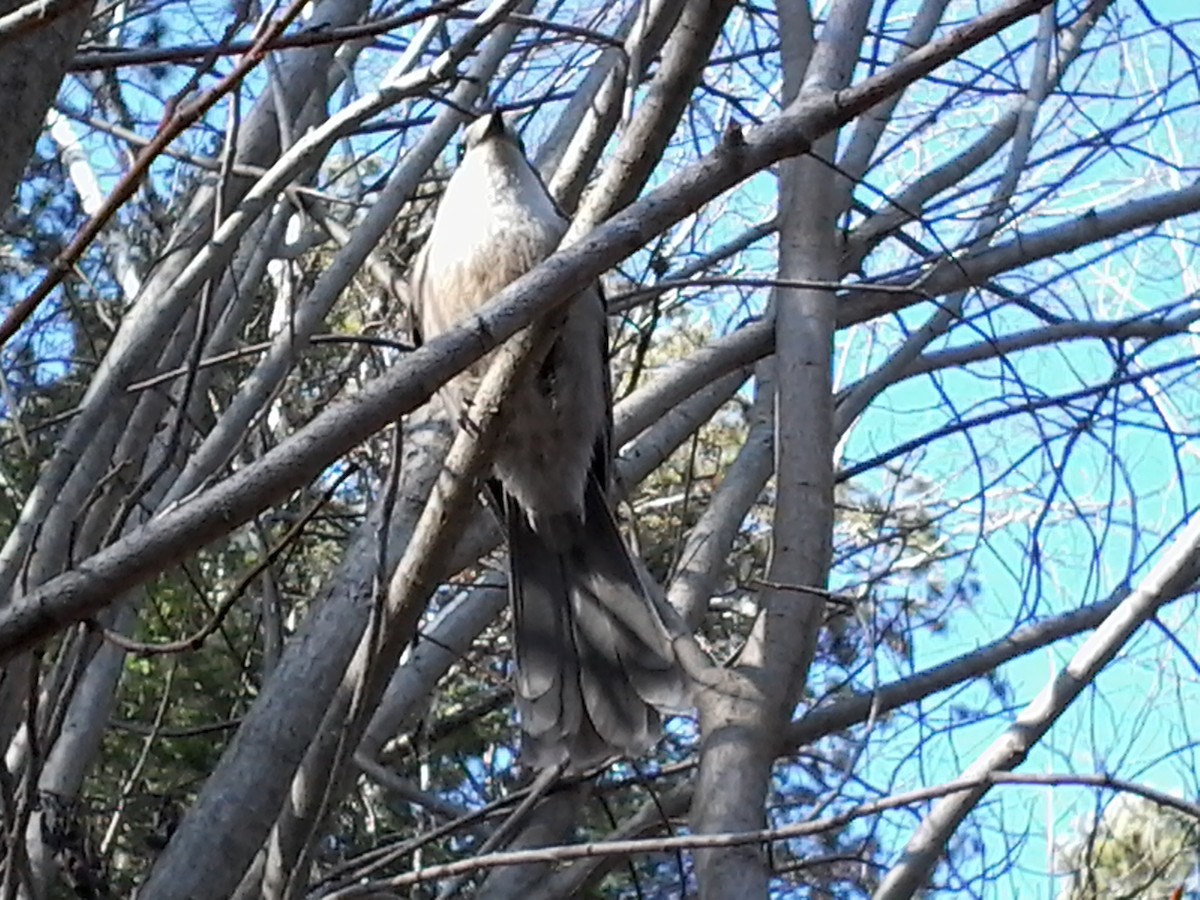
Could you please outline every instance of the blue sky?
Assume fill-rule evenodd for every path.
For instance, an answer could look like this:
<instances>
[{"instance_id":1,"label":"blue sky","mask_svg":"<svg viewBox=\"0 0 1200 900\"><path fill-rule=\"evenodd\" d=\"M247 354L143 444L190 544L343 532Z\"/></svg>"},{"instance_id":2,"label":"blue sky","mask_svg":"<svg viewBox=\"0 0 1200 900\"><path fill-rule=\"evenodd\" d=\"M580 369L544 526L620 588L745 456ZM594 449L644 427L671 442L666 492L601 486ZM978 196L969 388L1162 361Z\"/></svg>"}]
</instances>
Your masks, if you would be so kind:
<instances>
[{"instance_id":1,"label":"blue sky","mask_svg":"<svg viewBox=\"0 0 1200 900\"><path fill-rule=\"evenodd\" d=\"M1188 441L1198 413L1194 366L1187 366L1182 382L1170 377L1119 390L1116 399L1075 403L1070 415L1012 416L971 435L942 438L913 466L950 497L969 497L994 477L987 502L972 501L945 521L975 552L970 559L983 591L969 607L955 609L941 635L915 635L914 667L920 669L1002 636L1027 614L1050 615L1101 599L1129 578L1136 580L1197 503L1200 468ZM1193 799L1200 791L1188 709L1200 707L1197 670L1160 631L1145 628L1031 754L1021 771L1110 773ZM1021 403L1022 391L1050 395L1105 381L1118 370L1109 349L1094 341L1011 355L1009 372L993 363L906 382L888 391L863 418L844 450L850 461L980 411ZM1107 246L1099 262L1096 248L1031 268L1000 283L1069 318L1116 318L1191 304L1194 217L1135 247ZM1066 662L1082 638L1012 662L999 673L1014 691L1007 711L979 684L926 703L930 731L889 737L884 747L873 747L869 769L889 774L900 765L899 789L950 779L966 767ZM999 863L1018 834L1014 871L984 889L983 896L1053 897L1063 882L1049 876L1047 837L1063 842L1095 808L1095 791L1074 788L1000 787L991 793L987 809L978 816L984 855L964 872ZM1131 148L1091 161L1062 196L1049 197L1016 227L1034 231L1095 206L1101 208L1194 181L1200 118L1190 111L1169 123L1124 130ZM1178 78L1181 62L1160 39L1143 53L1102 52L1088 69L1087 85L1116 90L1124 100L1080 103L1040 119L1038 126L1083 134L1116 122L1137 104L1190 107L1197 101L1195 79ZM1188 596L1163 612L1162 621L1186 648L1198 645L1194 598ZM1138 352L1143 368L1197 354L1195 339L1185 335ZM1047 184L1087 156L1083 147L1027 172L1026 185ZM1008 309L975 322L998 335L1038 325L1032 316ZM852 354L873 340L887 347L876 328L842 336L841 351ZM975 705L999 711L984 721L937 730ZM1182 20L1187 3L1154 4L1162 21ZM939 346L975 342L979 334L963 329ZM996 300L985 295L970 300L967 311L978 312ZM902 842L911 834L911 819L893 833ZM1174 83L1155 100L1154 85ZM926 313L906 317L915 325Z\"/></svg>"},{"instance_id":2,"label":"blue sky","mask_svg":"<svg viewBox=\"0 0 1200 900\"><path fill-rule=\"evenodd\" d=\"M1120 389L1120 428L1111 428L1112 400L1099 405L1100 419L1079 437L1072 430L1089 406L1086 400L1041 432L1030 415L1015 415L970 435L943 438L911 466L937 487L940 499L964 502L941 520L958 545L974 551L949 566L949 575L977 579L982 589L970 604L955 605L942 633L914 632L910 668L922 669L1003 635L1027 615L1050 615L1102 598L1122 582L1144 572L1162 543L1200 500L1200 467L1191 446L1165 434L1163 422L1186 429L1199 419L1200 396L1190 367L1183 382L1159 378L1153 402L1135 386ZM1051 227L1094 206L1107 207L1194 181L1200 143L1197 87L1179 47L1152 36L1147 47L1110 47L1079 67L1089 91L1114 95L1050 102L1038 126L1043 148L1023 178L1023 217L999 237ZM1029 757L1025 771L1110 772L1193 797L1200 789L1186 709L1200 704L1196 670L1159 631L1145 630ZM1105 379L1115 369L1111 353L1097 342L1079 342L1063 348L1028 351L994 362L907 381L882 394L857 424L843 451L849 463L974 413L1019 403L1023 390L1054 395ZM1113 319L1192 302L1194 218L1137 245L1094 248L998 280L1064 317ZM901 789L952 779L1068 659L1077 642L1065 642L1006 666L1000 676L1014 689L1010 704L999 704L986 684L976 683L924 703L926 722L867 745L865 780ZM1062 838L1093 808L1094 791L1006 787L995 790L982 820L986 865L1007 849L1004 835L1029 834L1017 847L1016 868L984 895L1051 897L1057 885L1047 874L1046 832ZM997 103L958 104L944 113L931 138L898 146L858 196L872 207L899 193L917 168L930 168L981 131L1007 99L1001 88L1025 78L1029 56L1013 72L999 67L992 80ZM708 248L773 214L773 179L764 174L716 204L725 214L708 229ZM851 379L879 364L901 336L897 323L890 320L839 335L837 366ZM1027 312L994 308L995 297L978 293L967 302L973 320L933 346L948 347L1039 325ZM700 110L713 122L771 112L771 72L732 74L718 88L748 97L740 110L713 98ZM692 307L721 329L762 308L763 294L710 291ZM1137 110L1178 109L1169 124L1138 124L1110 136L1127 144L1121 151L1099 153L1093 137ZM942 218L940 209L908 233L928 243L954 245L971 223L970 214ZM1200 645L1194 598L1186 598L1164 612L1163 621L1186 647ZM158 84L141 74L146 123L158 121L158 98L181 85L187 70L175 68ZM1139 352L1145 367L1200 352L1192 337L1179 337ZM384 132L357 139L352 146L372 148L385 165L404 141ZM769 241L742 258L743 274L771 275L774 259ZM762 23L746 15L731 28L728 50L749 47ZM122 164L106 139L89 143L109 185ZM1162 22L1196 15L1189 0L1159 0L1152 9ZM923 107L955 93L940 79L913 90L914 105ZM870 272L883 272L911 263L909 255L886 247L870 263ZM215 131L185 139L186 148L209 156L216 152ZM1136 5L1119 4L1128 35L1146 25ZM378 73L395 59L394 51L370 51L368 69ZM886 680L909 671L881 653L880 677ZM913 820L897 814L890 836L902 843ZM1070 189L1046 195L1040 188L1071 173ZM1010 47L1034 32L1031 20L1005 37ZM972 725L961 721L966 710L993 709L993 715ZM961 202L982 201L992 186L983 180ZM83 105L83 90L68 84L62 99ZM968 76L969 65L938 72L939 79ZM922 307L900 320L912 328L929 313ZM1181 32L1192 46L1200 46L1200 25ZM671 154L689 159L696 148L682 141ZM164 160L155 173L168 184L174 167ZM882 485L879 473L867 473L858 484ZM996 53L992 46L971 57L983 64ZM986 503L968 499L988 483ZM196 20L222 21L224 9ZM892 4L897 17L914 2ZM645 255L626 267L638 275ZM1074 73L1065 87L1081 88ZM956 4L966 16L976 5Z\"/></svg>"}]
</instances>

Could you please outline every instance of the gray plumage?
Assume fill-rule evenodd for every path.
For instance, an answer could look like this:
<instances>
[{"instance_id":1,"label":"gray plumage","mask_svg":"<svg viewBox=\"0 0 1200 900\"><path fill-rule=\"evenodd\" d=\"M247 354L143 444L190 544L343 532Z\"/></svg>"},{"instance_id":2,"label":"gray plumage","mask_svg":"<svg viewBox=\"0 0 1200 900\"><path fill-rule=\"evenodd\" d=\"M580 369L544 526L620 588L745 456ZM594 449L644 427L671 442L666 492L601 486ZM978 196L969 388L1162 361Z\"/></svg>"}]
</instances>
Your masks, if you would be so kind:
<instances>
[{"instance_id":1,"label":"gray plumage","mask_svg":"<svg viewBox=\"0 0 1200 900\"><path fill-rule=\"evenodd\" d=\"M506 520L509 553L509 582L514 621L517 707L524 733L523 758L539 768L565 762L571 771L580 771L614 755L643 753L657 739L661 725L656 706L679 707L684 692L664 623L619 534L608 503L611 426L611 396L607 358L607 323L602 295L597 284L556 310L548 341L501 406L502 430L493 454L491 489ZM500 113L477 119L466 131L464 156L441 198L430 237L416 260L411 285L422 337L428 340L454 327L557 248L568 226ZM491 361L486 357L447 385L444 396L456 418L466 409Z\"/></svg>"}]
</instances>

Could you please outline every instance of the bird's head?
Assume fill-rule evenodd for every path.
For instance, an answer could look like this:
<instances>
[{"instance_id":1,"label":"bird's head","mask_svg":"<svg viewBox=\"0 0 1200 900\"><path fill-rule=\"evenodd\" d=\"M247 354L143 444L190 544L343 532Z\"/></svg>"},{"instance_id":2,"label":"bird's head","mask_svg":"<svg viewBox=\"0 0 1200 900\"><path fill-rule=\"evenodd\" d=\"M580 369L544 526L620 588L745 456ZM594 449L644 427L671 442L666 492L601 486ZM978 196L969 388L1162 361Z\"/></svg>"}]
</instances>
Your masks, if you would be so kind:
<instances>
[{"instance_id":1,"label":"bird's head","mask_svg":"<svg viewBox=\"0 0 1200 900\"><path fill-rule=\"evenodd\" d=\"M478 218L479 204L489 202L493 207L520 206L527 215L557 224L564 218L554 204L531 161L526 154L523 143L515 128L516 114L494 111L479 118L470 124L465 131L460 161L449 182L439 208L457 203L462 205L464 221Z\"/></svg>"},{"instance_id":2,"label":"bird's head","mask_svg":"<svg viewBox=\"0 0 1200 900\"><path fill-rule=\"evenodd\" d=\"M468 152L489 142L503 142L512 144L524 153L523 143L514 128L515 116L503 113L497 110L486 114L478 118L467 127L464 137L464 151Z\"/></svg>"}]
</instances>

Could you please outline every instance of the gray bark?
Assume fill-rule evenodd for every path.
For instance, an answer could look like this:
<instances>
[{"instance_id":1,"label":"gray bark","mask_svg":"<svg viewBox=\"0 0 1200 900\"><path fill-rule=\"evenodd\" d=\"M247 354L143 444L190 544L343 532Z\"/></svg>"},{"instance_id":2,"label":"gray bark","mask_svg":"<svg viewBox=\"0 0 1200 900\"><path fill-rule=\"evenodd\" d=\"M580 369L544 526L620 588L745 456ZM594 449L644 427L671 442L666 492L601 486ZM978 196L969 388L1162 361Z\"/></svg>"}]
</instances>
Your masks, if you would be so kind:
<instances>
[{"instance_id":1,"label":"gray bark","mask_svg":"<svg viewBox=\"0 0 1200 900\"><path fill-rule=\"evenodd\" d=\"M92 13L93 3L77 3L46 21L39 21L23 32L0 35L0 95L6 98L7 121L0 147L0 204L6 210L32 153L44 122ZM0 5L0 17L24 6L24 0L5 0Z\"/></svg>"},{"instance_id":2,"label":"gray bark","mask_svg":"<svg viewBox=\"0 0 1200 900\"><path fill-rule=\"evenodd\" d=\"M58 595L53 589L38 593L6 612L16 614L0 620L12 624L22 621L21 616L36 610L38 616L50 611L52 615L39 621L43 634L58 627L57 617L61 608L68 610L68 617L73 617L85 608L93 610L106 602L106 596L119 585L117 568L125 568L120 577L131 578L125 584L131 584L148 576L163 565L195 546L197 540L219 536L268 502L301 483L305 473L319 471L331 458L382 422L384 403L404 393L404 405L419 402L418 395L426 391L498 335L481 328L468 339L458 334L437 350L405 360L407 372L421 380L421 384L411 383L401 391L399 378L392 378L388 389L368 388L361 404L366 420L350 415L324 419L319 429L303 431L299 440L293 439L286 444L287 451L270 458L267 465L252 461L240 474L251 471L228 490L203 491L187 502L165 514L162 519L127 537L153 538L136 549L132 541L122 542L118 553L101 552L98 556L101 562L100 569L89 569L58 583L58 587L82 587L84 592L92 592L82 605L76 605L82 595ZM580 268L611 264L623 247L644 246L648 234L668 226L672 218L680 215L750 172L804 146L809 135L820 129L841 118L842 111L822 107L823 99L816 97L807 108L799 104L780 120L753 131L744 144L734 139L699 165L693 167L675 182L674 192L660 191L652 195L654 202L634 205L635 214L617 217L612 228L602 228L586 240L588 246L573 258ZM704 9L695 3L691 32L683 32L668 53L668 64L661 69L659 91L668 86L666 101L653 115L647 112L643 120L634 120L626 143L631 149L645 135L670 134L678 117L672 106L675 100L672 90L687 95L686 79L697 75L696 61L701 55L697 51L720 27L719 17L712 8ZM732 368L726 384L715 385L677 412L684 415L664 418L653 437L643 437L631 448L632 462L641 467L659 459L677 443L676 434L685 434L697 415L702 415L737 386L745 375ZM705 354L706 369L693 360L690 372L685 364L673 371L680 379L662 390L657 399L672 396L684 397L692 392L683 387L690 379L711 380L714 371L711 367L718 358L717 353ZM637 159L613 182L605 203L619 203L622 191L637 193L648 169ZM316 293L332 303L340 278L342 284L362 262L347 254L345 267L336 275L326 275L326 283ZM502 331L511 326L515 329L526 310L509 305L497 320L495 309L486 313L488 326L500 322ZM542 278L549 277L550 291L561 292L569 279L588 276L562 275L562 260L548 266ZM211 460L192 477L176 484L171 497L182 496L214 470ZM292 348L281 345L272 364L277 366L272 378L278 379L291 363ZM307 332L320 323L324 311L313 305L305 313L303 327ZM223 431L236 442L237 423L247 421L241 411L224 420ZM751 501L754 492L747 489L759 476L744 484L732 508L736 509ZM183 526L169 536L175 543L174 549L167 546L167 535L160 532L157 545L152 536L164 521L169 528ZM759 462L752 470L756 472L762 469L762 445L755 441L753 455L747 447L746 460ZM239 409L260 410L271 390L261 390L251 404L239 405ZM53 553L47 552L40 562L44 575L52 576L56 570ZM713 534L722 534L720 542L714 542L713 547L723 543L736 517L726 519ZM156 505L172 479L165 479L162 485L156 485L150 495ZM630 413L632 419L659 414L651 403L641 412ZM333 438L329 429L340 428L343 423L350 424L352 432ZM738 368L764 351L765 344L760 344L749 356L739 359ZM230 319L222 314L221 322L234 326L224 333L236 335L237 315ZM770 325L747 328L747 333L770 334ZM597 247L607 260L585 259L586 253L594 253ZM458 354L452 363L439 354L447 348ZM274 201L268 194L262 193L259 200L265 209ZM527 303L531 316L536 302L529 293L521 303ZM37 610L38 597L53 601L51 606ZM90 457L97 465L104 461L103 451L97 451ZM929 63L918 51L912 55L918 66ZM855 95L850 93L838 99L843 103L856 103ZM97 592L96 572L108 580ZM155 359L160 368L169 362L163 355ZM244 496L237 494L239 488L251 488L251 494ZM269 486L264 486L257 476L267 474ZM91 553L99 543L93 541L84 552ZM212 410L196 410L212 420ZM279 864L286 867L291 856L284 855ZM672 68L675 62L672 52L678 52L678 68ZM223 299L216 310L228 309ZM511 304L513 296L522 297L516 290L507 300ZM112 433L109 442L118 441L118 434ZM67 600L63 608L57 606L64 596ZM176 349L186 349L186 344L174 344ZM791 131L791 137L783 137L783 130ZM381 212L376 221L388 218ZM569 261L573 257L568 253L562 257ZM231 444L223 442L227 454ZM696 594L701 597L706 591L702 588ZM664 436L661 447L654 444ZM149 362L140 369L144 372L149 368ZM105 426L120 420L109 419ZM305 652L310 652L314 644L309 644ZM102 517L96 514L94 521L99 522ZM135 560L132 568L124 565ZM138 407L145 412L149 406Z\"/></svg>"},{"instance_id":3,"label":"gray bark","mask_svg":"<svg viewBox=\"0 0 1200 900\"><path fill-rule=\"evenodd\" d=\"M89 567L60 576L0 614L0 657L105 604L112 591L132 586L204 541L226 533L285 493L309 480L331 461L395 417L425 401L436 386L562 299L570 296L612 264L725 189L804 146L806 134L823 133L847 121L891 91L899 89L979 40L1044 4L1044 0L1024 0L1003 7L973 22L969 27L911 55L888 71L834 96L815 97L736 141L735 149L721 148L678 174L592 232L585 240L560 252L499 294L473 322L409 355L387 375L368 385L355 400L332 406L265 457L136 532L137 540L124 540L89 558ZM1159 207L1169 211L1196 199L1186 190L1184 202L1176 197Z\"/></svg>"},{"instance_id":4,"label":"gray bark","mask_svg":"<svg viewBox=\"0 0 1200 900\"><path fill-rule=\"evenodd\" d=\"M784 726L804 688L823 617L825 585L830 561L833 522L832 337L836 326L833 291L777 288L775 294L775 465L776 487L769 583L786 587L765 590L760 598L760 612L736 670L746 689L732 696L712 689L701 693L697 702L705 735L691 816L694 831L701 834L752 830L764 826L764 807L774 755L772 738ZM838 281L834 183L821 159L831 159L835 140L829 136L815 143L811 154L781 164L779 278L787 280L807 279L832 283ZM872 4L866 0L843 0L832 7L818 45L811 45L812 23L803 4L780 7L780 31L783 43L784 101L789 104L807 93L837 91L849 82ZM697 851L696 862L702 897L767 897L770 873L759 847Z\"/></svg>"},{"instance_id":5,"label":"gray bark","mask_svg":"<svg viewBox=\"0 0 1200 900\"><path fill-rule=\"evenodd\" d=\"M220 858L229 873L212 896L230 893L262 843L281 806L288 785L322 719L327 701L336 689L367 622L380 578L379 536L384 525L382 505L377 505L369 519L358 529L324 596L293 636L225 753L157 864L142 894L148 897L157 877L165 893L189 879L206 880L206 860ZM440 459L448 444L449 431L441 420L418 417L405 429L402 474L387 544L394 555L402 547L431 490L437 468L411 464L426 459Z\"/></svg>"},{"instance_id":6,"label":"gray bark","mask_svg":"<svg viewBox=\"0 0 1200 900\"><path fill-rule=\"evenodd\" d=\"M26 501L19 520L0 551L0 591L6 592L12 588L35 534L40 536L26 583L35 586L63 568L70 523L112 458L113 442L98 439L109 431L102 426L127 419L130 403L123 391L128 383L144 373L195 297L194 290L205 281L218 276L237 246L232 242L210 246L216 188L204 187L194 195L157 267L146 280L141 297L124 319L75 416ZM277 116L269 93L241 126L235 159L239 164L260 165L275 159L279 152ZM323 87L333 47L318 47L291 55L281 78L289 108L298 107ZM356 20L366 8L359 0L328 0L319 7L312 24L324 22L333 27ZM252 187L246 178L233 177L223 187L225 204L235 205ZM207 262L203 272L193 267L185 284L184 275L201 252Z\"/></svg>"},{"instance_id":7,"label":"gray bark","mask_svg":"<svg viewBox=\"0 0 1200 900\"><path fill-rule=\"evenodd\" d=\"M964 772L962 778L968 781L1015 769L1042 737L1134 635L1166 603L1194 587L1200 575L1200 517L1194 517L1139 585L1118 605L1074 655L1066 667L1042 689L1017 718ZM898 863L889 870L873 897L877 900L904 900L913 896L926 884L955 829L986 795L990 785L984 784L940 798L923 818Z\"/></svg>"},{"instance_id":8,"label":"gray bark","mask_svg":"<svg viewBox=\"0 0 1200 900\"><path fill-rule=\"evenodd\" d=\"M626 36L622 53L614 48L606 50L600 61L592 67L547 139L545 147L535 162L547 178L547 188L565 210L574 210L588 178L594 170L606 144L620 118L622 98L628 88L640 82L651 61L658 53L684 7L682 0L644 0L631 8L618 30L618 34Z\"/></svg>"},{"instance_id":9,"label":"gray bark","mask_svg":"<svg viewBox=\"0 0 1200 900\"><path fill-rule=\"evenodd\" d=\"M668 599L692 631L699 627L707 611L740 527L753 504L758 499L773 471L774 429L774 378L765 371L770 364L760 364L757 376L755 401L749 416L750 428L745 441L695 525L690 531L679 554L681 564L672 577Z\"/></svg>"}]
</instances>

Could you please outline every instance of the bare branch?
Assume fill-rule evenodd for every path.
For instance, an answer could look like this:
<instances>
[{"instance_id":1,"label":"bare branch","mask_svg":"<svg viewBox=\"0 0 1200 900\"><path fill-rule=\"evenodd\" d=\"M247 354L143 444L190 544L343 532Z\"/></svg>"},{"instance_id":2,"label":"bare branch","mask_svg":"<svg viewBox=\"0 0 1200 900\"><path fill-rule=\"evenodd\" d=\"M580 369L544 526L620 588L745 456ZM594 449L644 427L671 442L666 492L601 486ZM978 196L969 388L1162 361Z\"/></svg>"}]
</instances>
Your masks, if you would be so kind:
<instances>
[{"instance_id":1,"label":"bare branch","mask_svg":"<svg viewBox=\"0 0 1200 900\"><path fill-rule=\"evenodd\" d=\"M963 780L976 786L944 797L923 820L906 847L903 857L888 873L875 895L878 900L912 897L929 878L948 840L965 816L976 806L987 792L991 774L1015 769L1056 721L1134 634L1161 606L1191 589L1200 576L1200 516L1195 516L1142 581L1116 607L1052 682L1048 683L1011 726L965 770Z\"/></svg>"}]
</instances>

